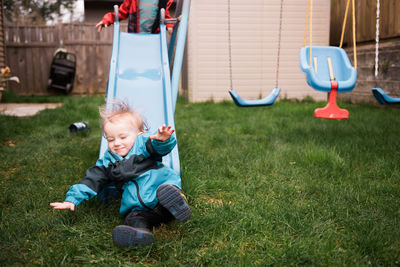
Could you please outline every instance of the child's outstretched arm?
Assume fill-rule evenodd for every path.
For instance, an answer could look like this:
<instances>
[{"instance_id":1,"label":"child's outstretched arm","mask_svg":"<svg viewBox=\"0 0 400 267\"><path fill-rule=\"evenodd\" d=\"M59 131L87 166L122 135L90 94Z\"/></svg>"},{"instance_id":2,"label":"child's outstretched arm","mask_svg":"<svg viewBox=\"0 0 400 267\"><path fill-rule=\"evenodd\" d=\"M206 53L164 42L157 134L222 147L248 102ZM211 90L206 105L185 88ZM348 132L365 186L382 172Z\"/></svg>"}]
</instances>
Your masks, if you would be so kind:
<instances>
[{"instance_id":1,"label":"child's outstretched arm","mask_svg":"<svg viewBox=\"0 0 400 267\"><path fill-rule=\"evenodd\" d=\"M150 136L150 139L153 139L164 142L165 141L169 139L174 132L175 131L170 125L168 126L167 127L164 123L163 126L159 127L157 133L154 135Z\"/></svg>"},{"instance_id":2,"label":"child's outstretched arm","mask_svg":"<svg viewBox=\"0 0 400 267\"><path fill-rule=\"evenodd\" d=\"M114 12L109 12L104 15L101 21L97 23L95 27L99 33L101 31L103 27L107 27L115 22L115 16ZM118 15L120 20L123 20L128 18L131 1L129 0L125 0L120 6L118 10Z\"/></svg>"},{"instance_id":3,"label":"child's outstretched arm","mask_svg":"<svg viewBox=\"0 0 400 267\"><path fill-rule=\"evenodd\" d=\"M67 201L63 202L56 202L50 203L50 207L51 206L55 209L71 209L69 210L74 211L75 208L75 204L71 203L73 202L68 202Z\"/></svg>"},{"instance_id":4,"label":"child's outstretched arm","mask_svg":"<svg viewBox=\"0 0 400 267\"><path fill-rule=\"evenodd\" d=\"M108 25L102 22L104 21L102 19L101 21L97 23L95 27L96 27L97 31L97 32L101 32L102 28L107 27L108 27Z\"/></svg>"},{"instance_id":5,"label":"child's outstretched arm","mask_svg":"<svg viewBox=\"0 0 400 267\"><path fill-rule=\"evenodd\" d=\"M86 171L85 176L80 182L80 183L72 185L66 194L65 202L54 202L49 205L55 209L69 209L72 211L81 203L89 200L96 196L99 191L103 188L103 186L109 182L109 180L105 172L105 168L102 166L98 166L98 164L101 165L101 159L99 159L95 166L91 167Z\"/></svg>"},{"instance_id":6,"label":"child's outstretched arm","mask_svg":"<svg viewBox=\"0 0 400 267\"><path fill-rule=\"evenodd\" d=\"M175 0L168 0L167 5L166 3L165 17L168 21L168 19L172 19L171 15L170 14L169 10L174 1ZM174 24L168 23L166 23L167 32L170 34L172 34L173 30Z\"/></svg>"},{"instance_id":7,"label":"child's outstretched arm","mask_svg":"<svg viewBox=\"0 0 400 267\"><path fill-rule=\"evenodd\" d=\"M152 155L159 156L164 156L171 152L174 147L175 147L176 143L176 139L174 135L172 134L176 131L170 126L166 126L165 123L163 126L159 127L156 133L150 136L145 146L147 151Z\"/></svg>"}]
</instances>

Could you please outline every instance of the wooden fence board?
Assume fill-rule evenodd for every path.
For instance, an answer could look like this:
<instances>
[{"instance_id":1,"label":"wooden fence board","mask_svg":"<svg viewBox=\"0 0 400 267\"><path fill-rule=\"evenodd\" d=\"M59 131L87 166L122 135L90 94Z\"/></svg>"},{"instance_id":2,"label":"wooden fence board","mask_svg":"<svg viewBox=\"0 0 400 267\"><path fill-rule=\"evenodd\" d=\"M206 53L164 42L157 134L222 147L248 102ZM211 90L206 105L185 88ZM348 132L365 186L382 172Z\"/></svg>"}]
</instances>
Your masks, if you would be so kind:
<instances>
[{"instance_id":1,"label":"wooden fence board","mask_svg":"<svg viewBox=\"0 0 400 267\"><path fill-rule=\"evenodd\" d=\"M33 60L32 62L33 54L33 47L28 47L25 51L25 70L27 74L27 79L26 83L30 85L31 89L31 94L35 94L35 93L37 90L34 85L36 78L34 75L34 69L39 67L38 65L34 64Z\"/></svg>"},{"instance_id":2,"label":"wooden fence board","mask_svg":"<svg viewBox=\"0 0 400 267\"><path fill-rule=\"evenodd\" d=\"M51 62L55 52L60 47L67 49L67 51L75 54L77 59L77 63L73 94L90 94L105 93L105 89L108 78L109 63L111 55L112 41L112 27L105 29L98 34L93 24L75 23L73 24L61 24L54 26L9 26L5 27L5 38L7 61L7 65L11 67L12 74L18 76L21 82L21 84L9 83L10 89L14 92L21 95L44 95L56 93L47 91L47 86L49 75Z\"/></svg>"},{"instance_id":3,"label":"wooden fence board","mask_svg":"<svg viewBox=\"0 0 400 267\"><path fill-rule=\"evenodd\" d=\"M375 40L376 28L376 6L377 8L376 0L355 0L356 20L357 43L373 42ZM380 38L382 40L400 37L400 15L400 1L396 0L380 0ZM330 43L333 45L339 45L345 11L347 0L332 0L331 7ZM352 15L351 2L346 25L346 31L344 37L344 46L352 44Z\"/></svg>"}]
</instances>

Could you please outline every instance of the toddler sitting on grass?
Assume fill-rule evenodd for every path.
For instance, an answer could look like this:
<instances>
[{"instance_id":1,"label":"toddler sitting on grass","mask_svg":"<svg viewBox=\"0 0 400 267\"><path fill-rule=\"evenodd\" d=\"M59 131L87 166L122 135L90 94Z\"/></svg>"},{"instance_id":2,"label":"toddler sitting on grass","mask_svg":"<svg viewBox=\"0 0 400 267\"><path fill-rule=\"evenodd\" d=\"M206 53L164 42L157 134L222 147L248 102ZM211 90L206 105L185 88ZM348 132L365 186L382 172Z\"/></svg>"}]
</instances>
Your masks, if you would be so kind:
<instances>
[{"instance_id":1,"label":"toddler sitting on grass","mask_svg":"<svg viewBox=\"0 0 400 267\"><path fill-rule=\"evenodd\" d=\"M153 135L145 131L143 119L126 104L122 103L114 103L110 109L104 108L100 113L102 121L102 131L108 142L108 147L103 157L98 159L95 166L88 169L85 176L79 183L70 187L64 202L49 203L55 209L69 209L73 211L77 205L94 197L109 183L113 182L122 193L120 213L125 216L125 224L116 226L113 231L112 237L115 244L120 247L134 247L140 245L148 245L154 242L152 228L175 219L183 222L189 219L191 213L185 197L181 190L181 178L170 168L162 164L162 157L170 153L176 144L176 140L173 129L169 126L163 125Z\"/></svg>"}]
</instances>

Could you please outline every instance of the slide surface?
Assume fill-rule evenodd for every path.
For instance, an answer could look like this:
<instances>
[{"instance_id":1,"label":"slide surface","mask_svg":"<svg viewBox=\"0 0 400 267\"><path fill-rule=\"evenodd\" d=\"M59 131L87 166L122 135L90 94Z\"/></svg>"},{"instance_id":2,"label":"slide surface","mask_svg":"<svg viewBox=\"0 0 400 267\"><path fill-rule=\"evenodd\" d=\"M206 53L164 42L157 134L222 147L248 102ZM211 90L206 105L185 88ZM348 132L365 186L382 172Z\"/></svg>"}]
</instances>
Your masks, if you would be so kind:
<instances>
[{"instance_id":1,"label":"slide surface","mask_svg":"<svg viewBox=\"0 0 400 267\"><path fill-rule=\"evenodd\" d=\"M170 74L165 25L161 25L159 34L132 34L120 32L118 21L114 25L113 49L112 52L109 77L106 96L107 103L111 103L115 99L127 102L133 109L144 117L150 132L156 131L161 124L171 125L175 130L174 115L174 107L172 100ZM180 175L180 166L177 145L172 152L163 158L163 163L173 169ZM100 153L101 157L107 149L107 140L103 137L101 142Z\"/></svg>"}]
</instances>

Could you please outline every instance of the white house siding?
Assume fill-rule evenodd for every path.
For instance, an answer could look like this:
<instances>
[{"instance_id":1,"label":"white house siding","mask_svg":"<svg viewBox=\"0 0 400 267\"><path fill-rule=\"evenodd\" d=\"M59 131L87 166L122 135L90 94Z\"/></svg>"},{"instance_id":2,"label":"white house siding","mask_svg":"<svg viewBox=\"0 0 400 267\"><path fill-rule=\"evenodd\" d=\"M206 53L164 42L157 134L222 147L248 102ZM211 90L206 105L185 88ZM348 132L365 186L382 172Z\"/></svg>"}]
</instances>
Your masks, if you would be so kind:
<instances>
[{"instance_id":1,"label":"white house siding","mask_svg":"<svg viewBox=\"0 0 400 267\"><path fill-rule=\"evenodd\" d=\"M254 99L260 96L265 97L275 86L280 7L281 0L231 0L231 38L233 87L243 98ZM228 91L230 87L229 61L228 24L228 0L192 0L190 14L186 56L185 61L186 68L182 86L187 91L190 102L195 102L211 100L218 101L230 98ZM306 6L306 0L284 0L278 86L282 89L280 98L296 98L301 99L307 96L320 100L326 99L326 93L316 91L308 86L303 75L300 70L298 60L300 50L304 42L304 30ZM313 13L313 45L329 45L330 0L314 0Z\"/></svg>"}]
</instances>

